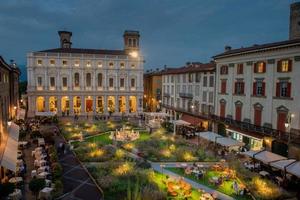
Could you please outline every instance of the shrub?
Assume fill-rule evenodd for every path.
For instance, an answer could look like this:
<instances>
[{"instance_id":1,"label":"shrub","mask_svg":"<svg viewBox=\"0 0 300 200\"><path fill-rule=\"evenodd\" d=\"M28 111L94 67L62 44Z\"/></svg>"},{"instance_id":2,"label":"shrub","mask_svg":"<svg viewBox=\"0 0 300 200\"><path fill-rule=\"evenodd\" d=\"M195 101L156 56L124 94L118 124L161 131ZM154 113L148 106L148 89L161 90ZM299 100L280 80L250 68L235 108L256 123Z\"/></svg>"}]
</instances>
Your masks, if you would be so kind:
<instances>
[{"instance_id":1,"label":"shrub","mask_svg":"<svg viewBox=\"0 0 300 200\"><path fill-rule=\"evenodd\" d=\"M50 154L50 161L53 163L58 161L58 157L56 152L54 152Z\"/></svg>"},{"instance_id":2,"label":"shrub","mask_svg":"<svg viewBox=\"0 0 300 200\"><path fill-rule=\"evenodd\" d=\"M257 198L262 199L278 199L282 194L282 193L279 187L269 180L260 178L261 177L255 176L257 177L254 177L248 186L249 189Z\"/></svg>"},{"instance_id":3,"label":"shrub","mask_svg":"<svg viewBox=\"0 0 300 200\"><path fill-rule=\"evenodd\" d=\"M36 197L36 200L38 195L38 194L40 190L44 188L46 183L45 184L45 179L38 178L38 179L35 178L33 179L29 182L29 188Z\"/></svg>"},{"instance_id":4,"label":"shrub","mask_svg":"<svg viewBox=\"0 0 300 200\"><path fill-rule=\"evenodd\" d=\"M57 163L54 163L51 165L53 178L55 179L59 179L62 175L63 170L60 164L56 162Z\"/></svg>"},{"instance_id":5,"label":"shrub","mask_svg":"<svg viewBox=\"0 0 300 200\"><path fill-rule=\"evenodd\" d=\"M156 188L154 188L150 185L145 186L142 190L142 192L143 200L162 200L166 199L166 194L162 192Z\"/></svg>"},{"instance_id":6,"label":"shrub","mask_svg":"<svg viewBox=\"0 0 300 200\"><path fill-rule=\"evenodd\" d=\"M62 195L63 193L63 184L61 180L56 180L54 181L55 187L53 193L53 197L56 198Z\"/></svg>"}]
</instances>

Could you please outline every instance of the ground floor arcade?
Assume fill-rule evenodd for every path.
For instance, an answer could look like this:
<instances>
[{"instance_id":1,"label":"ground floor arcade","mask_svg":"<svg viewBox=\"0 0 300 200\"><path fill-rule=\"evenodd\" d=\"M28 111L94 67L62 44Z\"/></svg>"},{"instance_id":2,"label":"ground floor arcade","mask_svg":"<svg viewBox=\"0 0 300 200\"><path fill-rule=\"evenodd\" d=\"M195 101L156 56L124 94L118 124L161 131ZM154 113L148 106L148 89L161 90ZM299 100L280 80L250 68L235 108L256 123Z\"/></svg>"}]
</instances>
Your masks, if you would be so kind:
<instances>
[{"instance_id":1,"label":"ground floor arcade","mask_svg":"<svg viewBox=\"0 0 300 200\"><path fill-rule=\"evenodd\" d=\"M120 114L136 114L142 112L142 95L112 95L92 96L72 95L60 96L56 96L52 95L46 96L39 95L37 96L29 96L28 99L29 105L28 116L34 116L36 112L51 112L56 114L59 116L67 116L92 114L111 114L115 115Z\"/></svg>"}]
</instances>

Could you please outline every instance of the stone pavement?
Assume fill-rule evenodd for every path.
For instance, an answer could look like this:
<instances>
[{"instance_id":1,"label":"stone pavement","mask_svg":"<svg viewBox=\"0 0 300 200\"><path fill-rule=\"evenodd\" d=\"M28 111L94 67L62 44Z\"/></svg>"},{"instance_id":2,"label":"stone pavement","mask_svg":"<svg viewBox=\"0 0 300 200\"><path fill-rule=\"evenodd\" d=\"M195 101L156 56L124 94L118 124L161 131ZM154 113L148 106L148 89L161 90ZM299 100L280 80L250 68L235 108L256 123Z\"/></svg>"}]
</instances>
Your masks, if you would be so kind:
<instances>
[{"instance_id":1,"label":"stone pavement","mask_svg":"<svg viewBox=\"0 0 300 200\"><path fill-rule=\"evenodd\" d=\"M205 190L207 192L212 194L216 194L217 198L223 200L234 200L234 198L210 188L204 185L198 183L189 179L185 178L184 180L192 186L193 188ZM175 167L177 163L176 164L172 163L166 163L162 162L162 163L155 162L150 162L152 167L154 170L164 174L167 175L174 177L181 178L181 176L177 174L170 171L171 170L165 169L168 167ZM162 171L162 169L160 166L162 164L165 166ZM192 164L190 163L185 163L188 164ZM181 163L182 164L185 162Z\"/></svg>"},{"instance_id":2,"label":"stone pavement","mask_svg":"<svg viewBox=\"0 0 300 200\"><path fill-rule=\"evenodd\" d=\"M70 151L65 154L59 154L59 161L63 168L63 179L64 191L64 195L58 199L65 200L98 200L102 199L102 193L100 190L90 177L89 175L80 163L73 153ZM56 146L64 140L60 137L58 135L55 139Z\"/></svg>"}]
</instances>

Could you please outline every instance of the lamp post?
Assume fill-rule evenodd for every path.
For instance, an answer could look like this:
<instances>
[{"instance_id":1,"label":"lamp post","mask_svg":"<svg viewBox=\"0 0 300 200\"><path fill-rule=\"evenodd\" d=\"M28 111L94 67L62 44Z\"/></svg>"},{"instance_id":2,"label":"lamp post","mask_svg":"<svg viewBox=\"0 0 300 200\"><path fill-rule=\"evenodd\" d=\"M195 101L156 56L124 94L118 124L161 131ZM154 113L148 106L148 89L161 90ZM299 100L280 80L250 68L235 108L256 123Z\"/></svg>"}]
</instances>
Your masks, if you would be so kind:
<instances>
[{"instance_id":1,"label":"lamp post","mask_svg":"<svg viewBox=\"0 0 300 200\"><path fill-rule=\"evenodd\" d=\"M294 114L290 113L289 113L286 118L285 122L285 126L286 130L288 133L288 145L290 142L291 138L291 134L290 129L291 131L291 125L292 119L294 116Z\"/></svg>"}]
</instances>

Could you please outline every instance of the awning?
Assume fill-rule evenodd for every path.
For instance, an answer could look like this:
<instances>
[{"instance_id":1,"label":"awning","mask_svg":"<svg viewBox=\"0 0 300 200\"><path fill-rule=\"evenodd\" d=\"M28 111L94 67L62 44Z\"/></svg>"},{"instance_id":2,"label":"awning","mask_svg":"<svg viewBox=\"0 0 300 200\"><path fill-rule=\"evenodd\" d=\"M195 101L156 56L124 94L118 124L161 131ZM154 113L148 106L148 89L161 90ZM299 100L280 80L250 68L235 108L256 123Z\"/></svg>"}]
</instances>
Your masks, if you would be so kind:
<instances>
[{"instance_id":1,"label":"awning","mask_svg":"<svg viewBox=\"0 0 300 200\"><path fill-rule=\"evenodd\" d=\"M287 167L286 170L287 172L296 176L300 178L300 161L296 162Z\"/></svg>"},{"instance_id":2,"label":"awning","mask_svg":"<svg viewBox=\"0 0 300 200\"><path fill-rule=\"evenodd\" d=\"M287 160L282 160L270 163L271 166L278 169L282 170L286 169L284 168L297 160L294 159L285 159Z\"/></svg>"},{"instance_id":3,"label":"awning","mask_svg":"<svg viewBox=\"0 0 300 200\"><path fill-rule=\"evenodd\" d=\"M56 113L52 112L36 112L35 115L38 116L55 116Z\"/></svg>"},{"instance_id":4,"label":"awning","mask_svg":"<svg viewBox=\"0 0 300 200\"><path fill-rule=\"evenodd\" d=\"M183 120L192 124L193 125L197 125L203 121L202 119L189 115L186 114L182 114L184 115L180 118Z\"/></svg>"},{"instance_id":5,"label":"awning","mask_svg":"<svg viewBox=\"0 0 300 200\"><path fill-rule=\"evenodd\" d=\"M245 144L243 143L228 137L224 137L220 135L213 132L200 132L195 134L207 140L212 142L216 142L216 143L226 147L240 146L244 146Z\"/></svg>"},{"instance_id":6,"label":"awning","mask_svg":"<svg viewBox=\"0 0 300 200\"><path fill-rule=\"evenodd\" d=\"M277 154L267 151L256 151L250 150L252 151L243 152L242 154L246 155L262 162L266 164L268 164L272 162L283 160L286 160L287 158Z\"/></svg>"},{"instance_id":7,"label":"awning","mask_svg":"<svg viewBox=\"0 0 300 200\"><path fill-rule=\"evenodd\" d=\"M175 120L174 119L173 124L178 125L190 125L190 123L183 120Z\"/></svg>"},{"instance_id":8,"label":"awning","mask_svg":"<svg viewBox=\"0 0 300 200\"><path fill-rule=\"evenodd\" d=\"M8 133L9 133L6 145L3 156L1 162L1 166L15 172L16 171L17 159L18 144L19 132L19 126L12 122L8 129Z\"/></svg>"}]
</instances>

